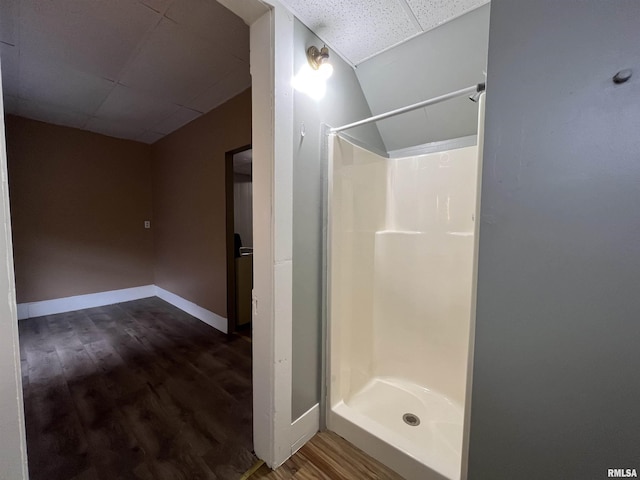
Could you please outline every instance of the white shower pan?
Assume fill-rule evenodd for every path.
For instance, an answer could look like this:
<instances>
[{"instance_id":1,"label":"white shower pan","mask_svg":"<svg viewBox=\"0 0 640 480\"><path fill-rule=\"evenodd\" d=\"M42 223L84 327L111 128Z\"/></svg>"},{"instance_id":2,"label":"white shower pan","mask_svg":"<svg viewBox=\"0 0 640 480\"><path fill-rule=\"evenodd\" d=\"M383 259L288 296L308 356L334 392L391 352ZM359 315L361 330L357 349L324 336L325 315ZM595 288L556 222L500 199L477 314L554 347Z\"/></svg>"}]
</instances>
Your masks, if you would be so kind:
<instances>
[{"instance_id":1,"label":"white shower pan","mask_svg":"<svg viewBox=\"0 0 640 480\"><path fill-rule=\"evenodd\" d=\"M459 480L461 475L471 329L478 176L478 146L473 146L405 158L385 158L357 146L334 134L329 139L328 323L328 356L329 396L326 426L410 480Z\"/></svg>"}]
</instances>

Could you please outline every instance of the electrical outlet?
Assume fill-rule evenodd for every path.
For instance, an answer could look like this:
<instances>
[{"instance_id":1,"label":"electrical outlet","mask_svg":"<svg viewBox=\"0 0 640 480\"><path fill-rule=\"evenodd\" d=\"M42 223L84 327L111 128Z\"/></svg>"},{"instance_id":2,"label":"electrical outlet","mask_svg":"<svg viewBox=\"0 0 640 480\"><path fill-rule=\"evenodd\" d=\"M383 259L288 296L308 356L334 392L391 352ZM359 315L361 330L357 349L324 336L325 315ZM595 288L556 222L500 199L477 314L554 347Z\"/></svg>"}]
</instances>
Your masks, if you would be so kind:
<instances>
[{"instance_id":1,"label":"electrical outlet","mask_svg":"<svg viewBox=\"0 0 640 480\"><path fill-rule=\"evenodd\" d=\"M146 220L148 221L144 221L144 228L146 229L150 229L150 221Z\"/></svg>"}]
</instances>

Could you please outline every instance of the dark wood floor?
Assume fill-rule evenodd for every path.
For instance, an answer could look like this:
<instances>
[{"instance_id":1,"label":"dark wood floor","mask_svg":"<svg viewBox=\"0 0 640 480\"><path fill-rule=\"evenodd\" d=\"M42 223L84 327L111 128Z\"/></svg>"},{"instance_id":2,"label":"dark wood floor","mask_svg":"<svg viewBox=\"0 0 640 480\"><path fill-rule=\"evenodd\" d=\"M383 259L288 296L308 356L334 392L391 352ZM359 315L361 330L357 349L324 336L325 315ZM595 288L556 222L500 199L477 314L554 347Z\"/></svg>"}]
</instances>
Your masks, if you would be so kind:
<instances>
[{"instance_id":1,"label":"dark wood floor","mask_svg":"<svg viewBox=\"0 0 640 480\"><path fill-rule=\"evenodd\" d=\"M238 337L228 337L157 298L152 298L110 306L20 321L20 338L30 480L72 480L161 479L174 480L221 479L238 480L256 460L252 453L251 343Z\"/></svg>"},{"instance_id":2,"label":"dark wood floor","mask_svg":"<svg viewBox=\"0 0 640 480\"><path fill-rule=\"evenodd\" d=\"M292 457L276 470L272 472L265 464L247 478L251 480L382 480L402 480L402 477L366 454L333 432L324 431L317 434Z\"/></svg>"}]
</instances>

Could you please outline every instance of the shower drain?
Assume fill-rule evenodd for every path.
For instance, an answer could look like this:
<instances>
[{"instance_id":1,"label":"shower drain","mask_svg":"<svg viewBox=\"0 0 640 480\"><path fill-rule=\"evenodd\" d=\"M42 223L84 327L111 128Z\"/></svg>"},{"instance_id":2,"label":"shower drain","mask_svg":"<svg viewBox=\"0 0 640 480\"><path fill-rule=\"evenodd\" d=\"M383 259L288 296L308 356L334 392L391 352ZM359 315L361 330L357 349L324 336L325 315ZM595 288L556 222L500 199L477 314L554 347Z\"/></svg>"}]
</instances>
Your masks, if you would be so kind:
<instances>
[{"instance_id":1,"label":"shower drain","mask_svg":"<svg viewBox=\"0 0 640 480\"><path fill-rule=\"evenodd\" d=\"M420 424L420 420L418 416L414 414L410 413L405 413L402 418L405 423L411 426L417 426Z\"/></svg>"}]
</instances>

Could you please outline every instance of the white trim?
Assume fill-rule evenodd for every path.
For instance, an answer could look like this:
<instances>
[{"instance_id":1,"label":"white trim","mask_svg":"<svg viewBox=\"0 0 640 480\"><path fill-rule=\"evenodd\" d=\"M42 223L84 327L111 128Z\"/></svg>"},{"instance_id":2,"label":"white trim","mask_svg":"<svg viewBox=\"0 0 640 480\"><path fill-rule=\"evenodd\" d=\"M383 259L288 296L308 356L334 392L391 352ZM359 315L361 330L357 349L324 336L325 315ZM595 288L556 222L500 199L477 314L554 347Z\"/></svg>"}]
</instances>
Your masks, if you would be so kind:
<instances>
[{"instance_id":1,"label":"white trim","mask_svg":"<svg viewBox=\"0 0 640 480\"><path fill-rule=\"evenodd\" d=\"M254 449L257 456L265 461L269 467L276 468L291 456L292 348L292 235L293 139L293 94L291 83L293 72L294 16L276 0L266 0L272 9L251 25L251 46L252 102L254 174L253 193L254 271L253 308L253 405Z\"/></svg>"},{"instance_id":2,"label":"white trim","mask_svg":"<svg viewBox=\"0 0 640 480\"><path fill-rule=\"evenodd\" d=\"M17 304L18 320L29 318L55 314L102 306L144 298L155 296L156 294L154 284L136 287L95 293L27 303Z\"/></svg>"},{"instance_id":3,"label":"white trim","mask_svg":"<svg viewBox=\"0 0 640 480\"><path fill-rule=\"evenodd\" d=\"M294 97L291 82L294 75L294 16L278 2L274 1L273 30L273 90L271 94L273 101L273 156L270 165L273 170L272 183L272 194L269 203L272 208L272 246L273 256L271 270L273 285L273 300L270 323L272 347L271 356L268 360L272 366L271 384L273 403L272 418L273 430L272 449L274 466L279 466L291 456L292 391L292 368L293 262L293 131Z\"/></svg>"},{"instance_id":4,"label":"white trim","mask_svg":"<svg viewBox=\"0 0 640 480\"><path fill-rule=\"evenodd\" d=\"M156 296L224 333L227 333L227 319L194 303L155 285L143 286L95 293L35 302L17 304L18 320L91 308Z\"/></svg>"},{"instance_id":5,"label":"white trim","mask_svg":"<svg viewBox=\"0 0 640 480\"><path fill-rule=\"evenodd\" d=\"M271 203L273 167L273 76L273 14L271 10L250 26L250 64L252 80L252 99L253 199L253 235L254 255L253 259L254 283L252 295L252 347L253 419L253 441L255 454L270 467L274 467L273 452L273 369L272 365L273 353L273 293L272 208Z\"/></svg>"},{"instance_id":6,"label":"white trim","mask_svg":"<svg viewBox=\"0 0 640 480\"><path fill-rule=\"evenodd\" d=\"M291 455L295 454L298 450L316 434L319 430L319 423L320 411L319 404L316 404L295 421L291 425Z\"/></svg>"},{"instance_id":7,"label":"white trim","mask_svg":"<svg viewBox=\"0 0 640 480\"><path fill-rule=\"evenodd\" d=\"M166 301L174 306L195 317L216 329L224 333L228 331L227 327L228 323L226 318L220 316L215 313L179 296L160 287L154 285L154 292L156 296Z\"/></svg>"},{"instance_id":8,"label":"white trim","mask_svg":"<svg viewBox=\"0 0 640 480\"><path fill-rule=\"evenodd\" d=\"M21 304L17 304L17 320L21 320L25 319L30 318L29 313L29 304L27 303L23 303Z\"/></svg>"}]
</instances>

